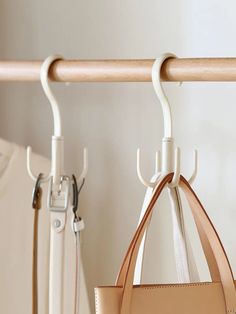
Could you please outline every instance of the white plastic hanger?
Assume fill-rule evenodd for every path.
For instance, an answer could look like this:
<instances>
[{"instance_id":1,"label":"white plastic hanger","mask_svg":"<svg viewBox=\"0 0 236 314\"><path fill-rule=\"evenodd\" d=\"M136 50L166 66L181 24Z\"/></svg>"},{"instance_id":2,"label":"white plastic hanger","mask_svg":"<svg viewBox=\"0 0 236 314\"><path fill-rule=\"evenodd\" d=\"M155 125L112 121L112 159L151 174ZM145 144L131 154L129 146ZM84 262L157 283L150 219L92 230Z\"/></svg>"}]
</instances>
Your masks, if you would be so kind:
<instances>
[{"instance_id":1,"label":"white plastic hanger","mask_svg":"<svg viewBox=\"0 0 236 314\"><path fill-rule=\"evenodd\" d=\"M51 168L50 173L43 177L43 182L49 181L48 202L47 206L50 212L50 260L49 283L49 314L62 314L63 286L63 281L64 271L63 267L64 255L64 241L67 212L70 206L70 188L71 178L64 173L64 139L62 135L61 118L58 102L53 94L49 85L48 75L51 64L56 60L60 60L63 58L57 54L49 57L43 62L40 73L41 83L46 96L48 99L52 109L54 124L54 134L52 137L52 145ZM31 155L32 149L28 146L27 153L27 168L30 176L34 181L38 178L34 173L31 166ZM77 182L84 180L87 173L88 167L87 149L84 149L84 161L83 170Z\"/></svg>"},{"instance_id":2,"label":"white plastic hanger","mask_svg":"<svg viewBox=\"0 0 236 314\"><path fill-rule=\"evenodd\" d=\"M52 148L51 169L48 175L43 177L42 182L46 182L52 177L54 178L54 182L60 180L60 176L64 171L64 140L62 136L62 131L61 116L58 103L49 85L49 81L48 74L50 67L52 63L59 60L63 60L62 56L58 55L52 55L47 58L43 63L41 67L40 74L40 78L41 82L44 92L50 103L53 115L54 127L54 133L52 137ZM37 180L37 176L32 169L31 164L31 159L32 149L29 145L27 148L27 169L30 177L35 181ZM79 183L84 177L85 179L88 169L88 155L87 150L88 149L84 148L83 158L84 162L83 169L78 180Z\"/></svg>"},{"instance_id":3,"label":"white plastic hanger","mask_svg":"<svg viewBox=\"0 0 236 314\"><path fill-rule=\"evenodd\" d=\"M146 181L141 174L140 165L140 148L137 152L137 173L141 183L147 187L147 189L142 208L139 220L140 221L145 213L147 205L152 194L153 189L157 183L161 176L174 171L174 176L172 181L169 185L169 195L171 203L173 227L174 244L178 279L180 283L189 282L194 282L199 281L199 277L192 251L191 246L188 246L188 237L184 225L184 221L182 209L182 205L178 189L178 183L180 175L180 149L176 148L174 154L174 140L172 136L172 120L171 109L167 98L164 92L160 81L161 69L162 64L166 59L176 57L172 54L165 54L161 56L154 62L152 70L152 78L154 89L162 106L164 121L164 136L162 142L162 157L159 151L156 154L155 172L150 182ZM142 269L146 238L146 234L145 234L139 251L135 273L135 283L140 284L142 280ZM192 183L196 177L197 171L197 152L195 149L194 158L194 170L189 182Z\"/></svg>"},{"instance_id":4,"label":"white plastic hanger","mask_svg":"<svg viewBox=\"0 0 236 314\"><path fill-rule=\"evenodd\" d=\"M163 62L167 59L176 57L175 55L167 53L169 54L164 54L155 60L152 69L152 80L154 89L162 107L164 122L164 136L162 140L162 144L161 161L160 160L160 154L158 151L156 154L156 173L160 171L163 174L169 173L174 171L174 176L172 181L169 186L174 187L178 185L181 170L180 167L180 149L177 147L174 154L174 140L172 136L172 119L171 108L166 95L162 87L161 80L161 69ZM154 187L155 183L146 181L141 173L140 158L140 148L137 151L137 173L140 181L147 187ZM194 152L194 170L188 182L192 184L196 177L197 173L197 165L198 161L197 154L197 149Z\"/></svg>"}]
</instances>

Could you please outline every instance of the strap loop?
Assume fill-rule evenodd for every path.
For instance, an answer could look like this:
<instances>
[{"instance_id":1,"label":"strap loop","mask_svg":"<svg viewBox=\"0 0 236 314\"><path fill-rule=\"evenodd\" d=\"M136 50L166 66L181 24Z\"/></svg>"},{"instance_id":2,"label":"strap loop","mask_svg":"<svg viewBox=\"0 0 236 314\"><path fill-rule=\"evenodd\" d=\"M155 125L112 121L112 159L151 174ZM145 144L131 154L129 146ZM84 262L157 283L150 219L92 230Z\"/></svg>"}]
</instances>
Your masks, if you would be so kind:
<instances>
[{"instance_id":1,"label":"strap loop","mask_svg":"<svg viewBox=\"0 0 236 314\"><path fill-rule=\"evenodd\" d=\"M85 227L85 225L83 219L79 217L80 218L77 218L73 219L73 229L74 233L76 233L82 231Z\"/></svg>"}]
</instances>

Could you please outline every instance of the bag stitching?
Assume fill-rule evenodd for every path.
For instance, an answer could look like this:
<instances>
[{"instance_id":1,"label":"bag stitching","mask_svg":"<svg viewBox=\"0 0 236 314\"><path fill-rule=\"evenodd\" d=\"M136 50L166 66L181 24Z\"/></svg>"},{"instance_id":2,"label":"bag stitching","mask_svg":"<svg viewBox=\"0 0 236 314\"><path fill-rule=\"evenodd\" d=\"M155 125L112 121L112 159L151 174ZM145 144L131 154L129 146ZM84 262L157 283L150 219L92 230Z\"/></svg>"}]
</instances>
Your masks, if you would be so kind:
<instances>
[{"instance_id":1,"label":"bag stitching","mask_svg":"<svg viewBox=\"0 0 236 314\"><path fill-rule=\"evenodd\" d=\"M148 290L160 288L162 289L167 288L178 288L193 287L206 286L211 285L216 283L193 283L191 284L182 284L166 285L162 285L146 286L141 286L139 287L147 290Z\"/></svg>"},{"instance_id":2,"label":"bag stitching","mask_svg":"<svg viewBox=\"0 0 236 314\"><path fill-rule=\"evenodd\" d=\"M173 284L153 285L149 286L141 285L133 286L133 289L150 289L163 288L167 288L171 287L175 288L180 287L189 287L204 286L211 285L220 284L220 282L203 282L199 283L195 283L177 284ZM122 289L122 287L120 286L100 286L95 289Z\"/></svg>"}]
</instances>

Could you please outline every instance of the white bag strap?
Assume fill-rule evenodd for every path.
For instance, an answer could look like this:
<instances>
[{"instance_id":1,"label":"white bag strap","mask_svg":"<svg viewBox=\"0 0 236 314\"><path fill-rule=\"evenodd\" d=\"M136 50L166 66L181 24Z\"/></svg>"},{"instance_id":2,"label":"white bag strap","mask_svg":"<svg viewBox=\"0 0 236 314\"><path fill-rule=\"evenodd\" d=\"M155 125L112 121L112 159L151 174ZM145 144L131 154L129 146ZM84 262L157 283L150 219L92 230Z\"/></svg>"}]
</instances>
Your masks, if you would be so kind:
<instances>
[{"instance_id":1,"label":"white bag strap","mask_svg":"<svg viewBox=\"0 0 236 314\"><path fill-rule=\"evenodd\" d=\"M182 204L178 187L168 189L171 204L171 208L173 229L173 236L176 266L177 270L178 280L180 283L199 282L200 280L199 275L193 253L191 244L190 243L187 232L185 228L185 224Z\"/></svg>"},{"instance_id":2,"label":"white bag strap","mask_svg":"<svg viewBox=\"0 0 236 314\"><path fill-rule=\"evenodd\" d=\"M82 258L81 253L81 235L85 227L84 221L83 220L79 218L76 222L74 219L73 225L73 229L75 236L75 281L74 306L74 310L73 314L91 314L91 312L86 284L84 275Z\"/></svg>"},{"instance_id":3,"label":"white bag strap","mask_svg":"<svg viewBox=\"0 0 236 314\"><path fill-rule=\"evenodd\" d=\"M85 225L83 219L79 215L78 211L78 207L79 195L82 189L85 182L85 177L82 181L79 187L78 187L76 178L73 174L72 178L73 180L72 188L73 186L73 193L72 216L72 220L71 224L72 230L75 236L75 277L74 310L74 314L90 314L89 301L88 303L87 289L82 289L87 291L81 291L80 287L81 283L84 279L82 269L81 244L81 233L83 229L84 231ZM83 296L83 303L84 304L80 303Z\"/></svg>"},{"instance_id":4,"label":"white bag strap","mask_svg":"<svg viewBox=\"0 0 236 314\"><path fill-rule=\"evenodd\" d=\"M76 253L75 262L75 286L74 305L74 314L78 314L79 312L80 291L81 275L81 248L80 237L80 233L84 228L84 221L81 219L77 219L73 221L73 229L75 236L75 255Z\"/></svg>"},{"instance_id":5,"label":"white bag strap","mask_svg":"<svg viewBox=\"0 0 236 314\"><path fill-rule=\"evenodd\" d=\"M174 245L176 266L178 279L180 283L196 282L200 281L198 272L191 246L188 240L188 236L185 228L184 219L181 200L178 188L172 188L168 190L171 203L171 208L173 229ZM138 255L137 262L135 270L134 279L134 284L140 284L142 281L142 275L143 261L145 249L146 237L146 231L141 243ZM145 195L144 200L139 219L138 226L142 220L153 193L153 187L148 187ZM151 181L153 183L157 182L159 177L160 177L160 173L159 173L152 176Z\"/></svg>"}]
</instances>

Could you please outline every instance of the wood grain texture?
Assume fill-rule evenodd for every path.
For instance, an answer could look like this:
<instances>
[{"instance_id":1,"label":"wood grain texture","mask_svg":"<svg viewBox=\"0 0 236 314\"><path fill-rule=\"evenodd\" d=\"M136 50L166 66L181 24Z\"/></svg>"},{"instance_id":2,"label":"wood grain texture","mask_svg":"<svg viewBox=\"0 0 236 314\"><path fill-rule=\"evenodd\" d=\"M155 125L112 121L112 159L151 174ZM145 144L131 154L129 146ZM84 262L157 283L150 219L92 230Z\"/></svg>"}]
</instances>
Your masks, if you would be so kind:
<instances>
[{"instance_id":1,"label":"wood grain texture","mask_svg":"<svg viewBox=\"0 0 236 314\"><path fill-rule=\"evenodd\" d=\"M154 59L144 59L142 60L63 60L55 61L51 67L50 72L50 76L51 80L61 82L151 82L151 70ZM183 82L190 81L236 81L236 58L177 58L175 59L169 59L164 62L161 75L163 81ZM39 74L42 61L0 61L0 81L4 82L11 81L21 81L30 82L39 81Z\"/></svg>"}]
</instances>

